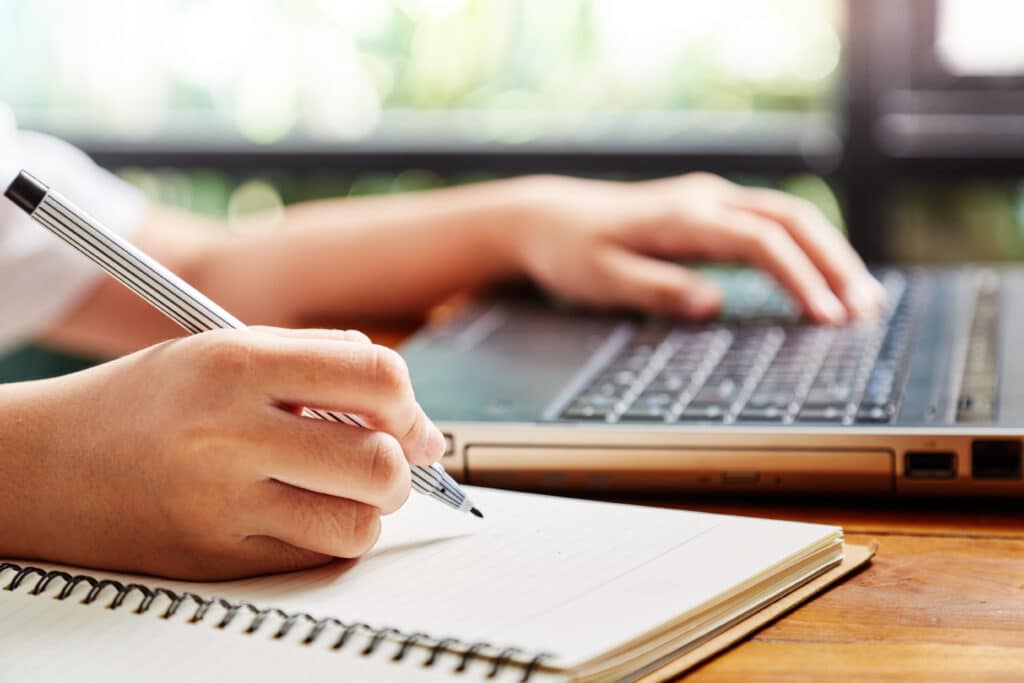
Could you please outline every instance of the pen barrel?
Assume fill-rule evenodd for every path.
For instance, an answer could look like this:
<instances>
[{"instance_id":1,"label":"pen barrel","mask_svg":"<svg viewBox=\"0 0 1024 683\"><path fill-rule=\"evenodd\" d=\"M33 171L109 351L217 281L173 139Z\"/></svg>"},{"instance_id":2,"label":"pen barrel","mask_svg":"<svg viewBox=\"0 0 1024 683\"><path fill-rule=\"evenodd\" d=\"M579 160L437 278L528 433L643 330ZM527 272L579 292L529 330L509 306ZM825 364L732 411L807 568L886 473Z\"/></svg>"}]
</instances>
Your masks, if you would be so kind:
<instances>
[{"instance_id":1,"label":"pen barrel","mask_svg":"<svg viewBox=\"0 0 1024 683\"><path fill-rule=\"evenodd\" d=\"M6 190L5 195L26 212L38 223L92 261L143 299L193 334L218 329L244 329L244 324L189 284L119 235L109 230L70 201L23 170ZM460 511L472 507L464 492L439 464L428 467L411 465L413 488ZM365 428L359 419L348 414L306 408L303 415Z\"/></svg>"},{"instance_id":2,"label":"pen barrel","mask_svg":"<svg viewBox=\"0 0 1024 683\"><path fill-rule=\"evenodd\" d=\"M50 189L31 213L31 217L98 265L109 274L191 333L220 329L243 329L244 324L172 272L148 256L121 236L108 230L57 192Z\"/></svg>"}]
</instances>

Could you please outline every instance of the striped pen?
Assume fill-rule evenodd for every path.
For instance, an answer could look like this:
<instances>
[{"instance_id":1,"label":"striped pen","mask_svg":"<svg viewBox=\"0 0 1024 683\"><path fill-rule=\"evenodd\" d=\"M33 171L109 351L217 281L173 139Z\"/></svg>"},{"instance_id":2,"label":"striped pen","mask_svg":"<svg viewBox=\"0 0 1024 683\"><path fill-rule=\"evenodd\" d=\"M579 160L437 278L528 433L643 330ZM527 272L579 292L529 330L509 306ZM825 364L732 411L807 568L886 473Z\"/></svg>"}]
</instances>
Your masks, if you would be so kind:
<instances>
[{"instance_id":1,"label":"striped pen","mask_svg":"<svg viewBox=\"0 0 1024 683\"><path fill-rule=\"evenodd\" d=\"M68 200L25 171L21 171L5 191L5 195L37 222L98 265L106 272L192 334L217 329L243 329L245 325L197 290L123 238L104 227ZM457 510L470 512L479 517L484 516L438 462L428 467L411 465L413 488ZM365 427L356 417L343 413L305 408L302 413L307 416Z\"/></svg>"}]
</instances>

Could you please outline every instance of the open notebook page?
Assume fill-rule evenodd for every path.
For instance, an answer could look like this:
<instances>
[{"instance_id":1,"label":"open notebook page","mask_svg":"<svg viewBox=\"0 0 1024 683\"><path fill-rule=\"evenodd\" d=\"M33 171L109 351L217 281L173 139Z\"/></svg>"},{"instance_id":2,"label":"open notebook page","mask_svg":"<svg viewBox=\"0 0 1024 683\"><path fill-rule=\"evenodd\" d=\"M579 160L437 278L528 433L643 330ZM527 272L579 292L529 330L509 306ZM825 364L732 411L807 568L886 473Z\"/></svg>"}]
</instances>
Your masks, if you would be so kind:
<instances>
[{"instance_id":1,"label":"open notebook page","mask_svg":"<svg viewBox=\"0 0 1024 683\"><path fill-rule=\"evenodd\" d=\"M379 546L361 560L338 563L314 570L241 581L198 584L143 577L141 583L324 616L427 633L437 637L450 636L555 653L552 665L573 666L673 620L814 545L839 536L839 528L576 500L471 487L466 487L486 516L483 520L457 513L415 494L400 511L386 518Z\"/></svg>"},{"instance_id":2,"label":"open notebook page","mask_svg":"<svg viewBox=\"0 0 1024 683\"><path fill-rule=\"evenodd\" d=\"M429 667L422 666L423 656L393 661L389 651L361 657L358 646L332 652L324 642L315 647L297 645L294 639L279 641L265 636L241 635L240 629L220 630L205 624L189 624L185 615L169 620L135 614L125 609L111 610L70 600L59 603L50 596L34 596L25 591L0 593L0 681L22 683L144 681L151 683L185 683L193 681L216 681L220 683L252 683L258 681L333 683L340 681L389 681L395 683L441 683L452 680L459 657L450 656ZM522 671L513 667L503 668L495 678L488 677L492 666L486 661L474 661L455 681L521 682ZM563 677L534 672L529 683L564 681Z\"/></svg>"}]
</instances>

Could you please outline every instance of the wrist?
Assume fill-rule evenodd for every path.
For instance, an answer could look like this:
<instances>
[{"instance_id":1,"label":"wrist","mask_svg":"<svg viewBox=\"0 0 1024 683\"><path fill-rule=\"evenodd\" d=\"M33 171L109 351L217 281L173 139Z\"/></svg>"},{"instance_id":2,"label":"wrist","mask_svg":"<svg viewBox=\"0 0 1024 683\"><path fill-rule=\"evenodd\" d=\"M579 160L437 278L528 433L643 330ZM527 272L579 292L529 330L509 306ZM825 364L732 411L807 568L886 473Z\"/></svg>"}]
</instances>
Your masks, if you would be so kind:
<instances>
[{"instance_id":1,"label":"wrist","mask_svg":"<svg viewBox=\"0 0 1024 683\"><path fill-rule=\"evenodd\" d=\"M499 206L492 207L488 214L495 218L485 221L483 234L487 250L498 255L503 265L503 276L531 275L534 269L532 263L533 256L537 253L537 241L545 239L545 234L559 218L556 211L559 200L578 181L572 177L552 175L527 175L500 181L502 191L493 193Z\"/></svg>"}]
</instances>

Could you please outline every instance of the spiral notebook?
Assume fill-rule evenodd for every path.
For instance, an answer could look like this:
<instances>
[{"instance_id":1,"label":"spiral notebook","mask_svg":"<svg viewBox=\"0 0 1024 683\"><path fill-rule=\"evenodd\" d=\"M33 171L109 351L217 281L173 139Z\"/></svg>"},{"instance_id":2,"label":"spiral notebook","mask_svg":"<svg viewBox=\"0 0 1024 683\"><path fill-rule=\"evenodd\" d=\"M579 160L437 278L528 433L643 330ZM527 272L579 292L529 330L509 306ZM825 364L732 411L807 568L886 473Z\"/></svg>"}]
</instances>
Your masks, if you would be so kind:
<instances>
[{"instance_id":1,"label":"spiral notebook","mask_svg":"<svg viewBox=\"0 0 1024 683\"><path fill-rule=\"evenodd\" d=\"M460 677L471 680L563 680L598 681L661 678L678 672L733 642L866 560L866 551L844 546L841 528L604 503L469 487L475 500L488 513L485 520L458 515L418 495L385 521L381 539L374 551L358 561L340 561L318 569L233 582L193 583L15 561L0 562L0 680L257 680L434 681Z\"/></svg>"}]
</instances>

